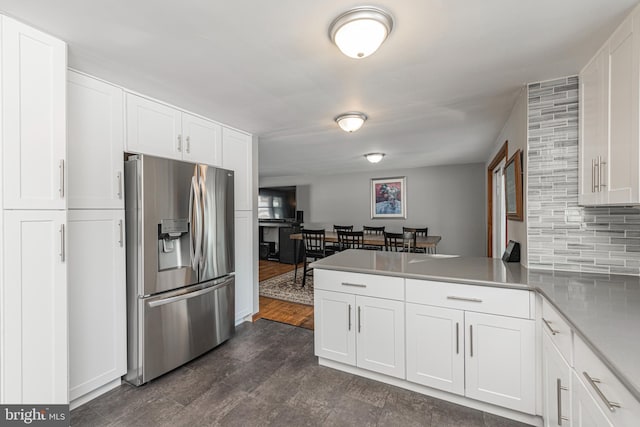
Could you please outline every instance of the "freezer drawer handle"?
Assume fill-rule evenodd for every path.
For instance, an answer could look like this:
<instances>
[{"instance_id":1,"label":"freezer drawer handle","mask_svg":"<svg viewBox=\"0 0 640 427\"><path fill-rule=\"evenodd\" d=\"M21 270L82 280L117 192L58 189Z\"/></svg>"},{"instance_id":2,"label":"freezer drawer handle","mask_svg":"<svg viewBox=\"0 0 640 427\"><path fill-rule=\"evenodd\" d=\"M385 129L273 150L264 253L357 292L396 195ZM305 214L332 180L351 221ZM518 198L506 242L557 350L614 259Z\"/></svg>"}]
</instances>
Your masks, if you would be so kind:
<instances>
[{"instance_id":1,"label":"freezer drawer handle","mask_svg":"<svg viewBox=\"0 0 640 427\"><path fill-rule=\"evenodd\" d=\"M621 405L618 403L609 401L597 384L601 382L598 378L592 378L586 371L582 371L584 376L588 382L593 388L604 403L611 412L615 412L615 408L621 408Z\"/></svg>"},{"instance_id":2,"label":"freezer drawer handle","mask_svg":"<svg viewBox=\"0 0 640 427\"><path fill-rule=\"evenodd\" d=\"M172 297L167 298L160 300L149 302L148 306L152 308L184 300L203 295L211 292L225 286L228 286L228 283L222 283L222 284L195 291Z\"/></svg>"}]
</instances>

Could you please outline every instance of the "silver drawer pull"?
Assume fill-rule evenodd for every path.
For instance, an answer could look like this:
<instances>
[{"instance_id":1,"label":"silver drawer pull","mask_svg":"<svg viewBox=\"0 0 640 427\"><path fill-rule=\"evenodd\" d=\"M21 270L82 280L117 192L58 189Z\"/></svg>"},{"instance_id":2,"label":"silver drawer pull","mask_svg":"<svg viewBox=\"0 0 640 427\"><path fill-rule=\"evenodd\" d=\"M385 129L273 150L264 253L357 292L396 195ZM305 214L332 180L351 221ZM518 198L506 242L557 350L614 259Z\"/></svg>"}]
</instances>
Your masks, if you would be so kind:
<instances>
[{"instance_id":1,"label":"silver drawer pull","mask_svg":"<svg viewBox=\"0 0 640 427\"><path fill-rule=\"evenodd\" d=\"M481 299L474 298L470 298L454 296L447 296L447 299L452 300L463 301L472 302L476 302L480 303L484 301Z\"/></svg>"},{"instance_id":2,"label":"silver drawer pull","mask_svg":"<svg viewBox=\"0 0 640 427\"><path fill-rule=\"evenodd\" d=\"M586 379L593 388L604 403L611 412L615 412L615 408L621 408L621 405L618 403L609 401L601 390L597 384L601 383L600 379L590 377L586 371L583 371L583 374Z\"/></svg>"},{"instance_id":3,"label":"silver drawer pull","mask_svg":"<svg viewBox=\"0 0 640 427\"><path fill-rule=\"evenodd\" d=\"M359 284L344 282L340 283L344 286L358 287L362 288L366 288L366 285L364 284Z\"/></svg>"},{"instance_id":4,"label":"silver drawer pull","mask_svg":"<svg viewBox=\"0 0 640 427\"><path fill-rule=\"evenodd\" d=\"M547 319L542 318L542 320L547 327L553 336L561 332L557 330L556 330L552 327L551 322L546 320Z\"/></svg>"}]
</instances>

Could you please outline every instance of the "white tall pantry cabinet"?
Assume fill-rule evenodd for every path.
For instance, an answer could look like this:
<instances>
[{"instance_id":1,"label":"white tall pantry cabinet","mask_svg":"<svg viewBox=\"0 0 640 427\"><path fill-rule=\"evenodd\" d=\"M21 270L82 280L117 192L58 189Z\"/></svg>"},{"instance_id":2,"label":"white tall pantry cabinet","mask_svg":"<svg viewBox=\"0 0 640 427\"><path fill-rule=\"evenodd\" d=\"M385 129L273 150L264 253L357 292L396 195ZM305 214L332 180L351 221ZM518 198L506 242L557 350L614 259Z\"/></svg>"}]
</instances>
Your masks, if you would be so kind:
<instances>
[{"instance_id":1,"label":"white tall pantry cabinet","mask_svg":"<svg viewBox=\"0 0 640 427\"><path fill-rule=\"evenodd\" d=\"M69 344L69 398L73 408L121 384L120 377L126 373L126 294L123 153L124 147L124 122L123 89L73 71L68 72L68 149L69 201L68 224Z\"/></svg>"},{"instance_id":2,"label":"white tall pantry cabinet","mask_svg":"<svg viewBox=\"0 0 640 427\"><path fill-rule=\"evenodd\" d=\"M66 44L61 41L1 15L2 35L2 174L2 229L0 293L0 403L24 403L63 404L68 402L67 314L66 183Z\"/></svg>"}]
</instances>

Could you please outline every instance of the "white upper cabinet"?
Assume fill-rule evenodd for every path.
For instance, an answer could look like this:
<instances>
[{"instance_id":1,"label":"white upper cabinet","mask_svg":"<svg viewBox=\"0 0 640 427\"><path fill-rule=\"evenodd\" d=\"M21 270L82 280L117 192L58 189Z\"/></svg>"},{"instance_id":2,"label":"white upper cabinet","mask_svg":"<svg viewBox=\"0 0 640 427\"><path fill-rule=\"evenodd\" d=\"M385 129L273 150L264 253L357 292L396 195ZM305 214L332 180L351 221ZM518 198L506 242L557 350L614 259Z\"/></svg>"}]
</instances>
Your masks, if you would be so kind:
<instances>
[{"instance_id":1,"label":"white upper cabinet","mask_svg":"<svg viewBox=\"0 0 640 427\"><path fill-rule=\"evenodd\" d=\"M252 140L251 136L225 127L222 132L223 154L223 158L222 167L234 171L235 210L252 210L254 199L258 199L256 194L254 198L253 171Z\"/></svg>"},{"instance_id":2,"label":"white upper cabinet","mask_svg":"<svg viewBox=\"0 0 640 427\"><path fill-rule=\"evenodd\" d=\"M123 91L119 88L98 80L69 70L68 79L68 207L72 209L124 209L123 176L124 124L123 109Z\"/></svg>"},{"instance_id":3,"label":"white upper cabinet","mask_svg":"<svg viewBox=\"0 0 640 427\"><path fill-rule=\"evenodd\" d=\"M222 127L215 123L187 113L182 113L182 131L185 136L183 154L183 159L187 161L203 163L219 167L222 163Z\"/></svg>"},{"instance_id":4,"label":"white upper cabinet","mask_svg":"<svg viewBox=\"0 0 640 427\"><path fill-rule=\"evenodd\" d=\"M6 17L2 17L2 95L2 148L3 200L5 209L66 209L65 180L66 137L66 43Z\"/></svg>"},{"instance_id":5,"label":"white upper cabinet","mask_svg":"<svg viewBox=\"0 0 640 427\"><path fill-rule=\"evenodd\" d=\"M165 105L128 93L126 97L127 137L127 151L146 154L182 160L181 112Z\"/></svg>"},{"instance_id":6,"label":"white upper cabinet","mask_svg":"<svg viewBox=\"0 0 640 427\"><path fill-rule=\"evenodd\" d=\"M640 68L640 9L637 9L623 22L594 57L580 73L580 176L579 203L583 205L627 205L640 203L640 154L639 115L640 97L639 90Z\"/></svg>"},{"instance_id":7,"label":"white upper cabinet","mask_svg":"<svg viewBox=\"0 0 640 427\"><path fill-rule=\"evenodd\" d=\"M222 162L221 126L214 122L186 113L174 108L127 92L126 97L127 136L126 143L127 151L198 163L202 163L214 166L220 166Z\"/></svg>"}]
</instances>

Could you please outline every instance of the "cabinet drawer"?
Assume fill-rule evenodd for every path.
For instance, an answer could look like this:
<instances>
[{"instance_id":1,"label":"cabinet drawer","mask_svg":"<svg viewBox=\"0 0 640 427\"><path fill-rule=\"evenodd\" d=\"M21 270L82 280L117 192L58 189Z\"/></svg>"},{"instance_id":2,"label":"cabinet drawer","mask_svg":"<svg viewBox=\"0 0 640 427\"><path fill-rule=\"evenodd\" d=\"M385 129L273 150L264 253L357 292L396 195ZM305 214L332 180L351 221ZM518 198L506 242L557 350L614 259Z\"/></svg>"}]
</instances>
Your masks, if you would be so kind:
<instances>
[{"instance_id":1,"label":"cabinet drawer","mask_svg":"<svg viewBox=\"0 0 640 427\"><path fill-rule=\"evenodd\" d=\"M558 349L565 360L571 366L573 366L572 349L572 330L568 324L558 313L545 298L542 298L542 327L548 334L554 344Z\"/></svg>"},{"instance_id":2,"label":"cabinet drawer","mask_svg":"<svg viewBox=\"0 0 640 427\"><path fill-rule=\"evenodd\" d=\"M615 425L624 426L636 425L640 419L640 402L634 398L628 390L614 375L600 359L584 342L580 337L574 336L574 368L579 378L585 385L600 408ZM594 382L589 381L587 374ZM619 408L614 406L619 404Z\"/></svg>"},{"instance_id":3,"label":"cabinet drawer","mask_svg":"<svg viewBox=\"0 0 640 427\"><path fill-rule=\"evenodd\" d=\"M462 310L480 312L515 317L530 318L530 292L526 290L499 288L480 285L468 285L424 280L406 279L407 302L453 308Z\"/></svg>"},{"instance_id":4,"label":"cabinet drawer","mask_svg":"<svg viewBox=\"0 0 640 427\"><path fill-rule=\"evenodd\" d=\"M383 298L397 300L404 300L404 278L376 275L345 272L332 270L314 269L314 288L318 289Z\"/></svg>"}]
</instances>

